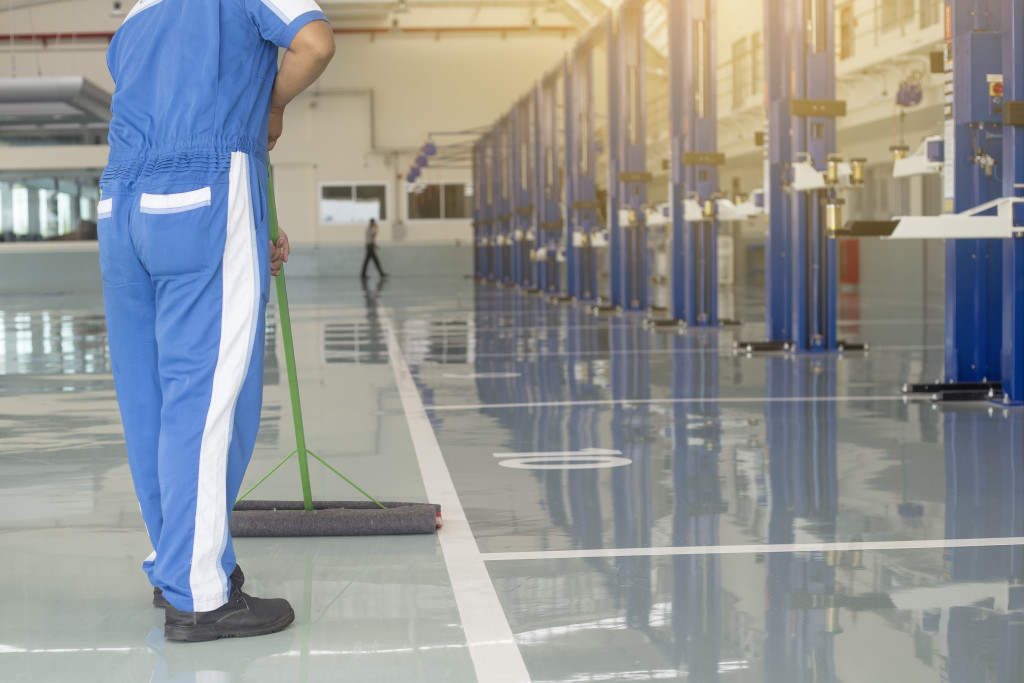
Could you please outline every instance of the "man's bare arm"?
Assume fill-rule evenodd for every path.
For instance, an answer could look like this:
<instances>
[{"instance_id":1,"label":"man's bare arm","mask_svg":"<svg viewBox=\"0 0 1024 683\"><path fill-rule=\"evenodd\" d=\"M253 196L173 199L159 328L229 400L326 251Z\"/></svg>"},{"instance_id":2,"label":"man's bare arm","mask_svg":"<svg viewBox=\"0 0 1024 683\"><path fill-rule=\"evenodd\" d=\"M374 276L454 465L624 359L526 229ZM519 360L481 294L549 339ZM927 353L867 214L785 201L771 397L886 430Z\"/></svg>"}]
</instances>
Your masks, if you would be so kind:
<instances>
[{"instance_id":1,"label":"man's bare arm","mask_svg":"<svg viewBox=\"0 0 1024 683\"><path fill-rule=\"evenodd\" d=\"M283 114L286 105L320 76L334 55L335 45L333 30L326 21L319 20L308 23L296 34L284 56L272 88L270 111L270 123L268 135L268 149L273 149L283 130Z\"/></svg>"}]
</instances>

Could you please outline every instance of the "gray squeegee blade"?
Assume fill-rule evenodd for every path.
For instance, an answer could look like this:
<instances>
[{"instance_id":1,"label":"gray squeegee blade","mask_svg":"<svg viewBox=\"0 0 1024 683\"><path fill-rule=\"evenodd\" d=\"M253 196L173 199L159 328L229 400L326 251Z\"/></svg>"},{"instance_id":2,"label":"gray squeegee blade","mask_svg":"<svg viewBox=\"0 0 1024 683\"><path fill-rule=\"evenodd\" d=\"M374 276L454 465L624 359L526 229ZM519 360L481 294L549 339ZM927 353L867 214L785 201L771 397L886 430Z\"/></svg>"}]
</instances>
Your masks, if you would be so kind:
<instances>
[{"instance_id":1,"label":"gray squeegee blade","mask_svg":"<svg viewBox=\"0 0 1024 683\"><path fill-rule=\"evenodd\" d=\"M374 535L434 534L440 523L440 506L433 504L382 502L387 509L382 509L370 501L314 501L313 511L305 511L303 501L253 501L243 500L235 505L230 521L230 530L233 537L359 536Z\"/></svg>"}]
</instances>

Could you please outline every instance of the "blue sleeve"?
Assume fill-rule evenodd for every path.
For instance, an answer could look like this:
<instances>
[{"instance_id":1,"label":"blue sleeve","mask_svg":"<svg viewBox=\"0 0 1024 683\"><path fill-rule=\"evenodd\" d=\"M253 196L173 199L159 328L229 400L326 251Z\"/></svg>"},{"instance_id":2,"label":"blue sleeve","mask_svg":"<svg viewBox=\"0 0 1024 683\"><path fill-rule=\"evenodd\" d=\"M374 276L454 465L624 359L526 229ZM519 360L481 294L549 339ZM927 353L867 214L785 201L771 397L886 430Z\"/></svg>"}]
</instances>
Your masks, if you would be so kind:
<instances>
[{"instance_id":1,"label":"blue sleeve","mask_svg":"<svg viewBox=\"0 0 1024 683\"><path fill-rule=\"evenodd\" d=\"M246 11L264 39L280 47L288 48L297 33L308 23L318 20L328 20L322 10L314 0L244 0Z\"/></svg>"}]
</instances>

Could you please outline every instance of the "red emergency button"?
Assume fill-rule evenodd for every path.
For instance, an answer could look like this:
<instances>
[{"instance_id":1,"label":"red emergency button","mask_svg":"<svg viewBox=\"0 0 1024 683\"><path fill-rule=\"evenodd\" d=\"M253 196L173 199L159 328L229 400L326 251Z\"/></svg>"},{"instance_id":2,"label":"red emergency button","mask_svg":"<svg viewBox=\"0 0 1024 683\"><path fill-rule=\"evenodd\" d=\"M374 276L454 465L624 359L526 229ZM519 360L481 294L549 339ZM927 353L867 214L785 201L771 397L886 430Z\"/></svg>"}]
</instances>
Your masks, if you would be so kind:
<instances>
[{"instance_id":1,"label":"red emergency button","mask_svg":"<svg viewBox=\"0 0 1024 683\"><path fill-rule=\"evenodd\" d=\"M1004 88L1002 82L995 82L990 84L990 96L999 97L1003 96Z\"/></svg>"}]
</instances>

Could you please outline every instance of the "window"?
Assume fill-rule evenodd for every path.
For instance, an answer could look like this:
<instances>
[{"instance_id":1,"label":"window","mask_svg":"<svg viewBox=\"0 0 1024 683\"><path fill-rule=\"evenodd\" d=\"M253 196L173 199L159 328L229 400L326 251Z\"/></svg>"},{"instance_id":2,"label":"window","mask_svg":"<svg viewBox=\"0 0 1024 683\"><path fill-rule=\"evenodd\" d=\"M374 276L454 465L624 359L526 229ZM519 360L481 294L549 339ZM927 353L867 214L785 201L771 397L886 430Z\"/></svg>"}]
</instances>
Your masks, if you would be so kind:
<instances>
[{"instance_id":1,"label":"window","mask_svg":"<svg viewBox=\"0 0 1024 683\"><path fill-rule=\"evenodd\" d=\"M463 183L447 183L445 184L415 184L407 186L407 215L409 220L447 220L472 218L473 194L472 185Z\"/></svg>"},{"instance_id":2,"label":"window","mask_svg":"<svg viewBox=\"0 0 1024 683\"><path fill-rule=\"evenodd\" d=\"M333 183L321 185L320 210L320 223L324 225L333 225L357 223L364 223L372 219L380 221L387 220L387 186L382 183Z\"/></svg>"},{"instance_id":3,"label":"window","mask_svg":"<svg viewBox=\"0 0 1024 683\"><path fill-rule=\"evenodd\" d=\"M441 205L441 185L427 185L417 184L408 187L408 220L438 220L442 218Z\"/></svg>"},{"instance_id":4,"label":"window","mask_svg":"<svg viewBox=\"0 0 1024 683\"><path fill-rule=\"evenodd\" d=\"M880 0L881 12L881 26L883 31L888 31L900 27L906 22L914 16L914 0Z\"/></svg>"},{"instance_id":5,"label":"window","mask_svg":"<svg viewBox=\"0 0 1024 683\"><path fill-rule=\"evenodd\" d=\"M13 188L12 195L13 223L12 227L14 234L20 236L28 235L29 231L29 191L26 186L17 185Z\"/></svg>"},{"instance_id":6,"label":"window","mask_svg":"<svg viewBox=\"0 0 1024 683\"><path fill-rule=\"evenodd\" d=\"M761 40L760 32L756 32L751 35L750 41L751 45L750 51L751 89L751 95L758 96L763 94L764 82L763 64L764 54L764 47Z\"/></svg>"},{"instance_id":7,"label":"window","mask_svg":"<svg viewBox=\"0 0 1024 683\"><path fill-rule=\"evenodd\" d=\"M463 184L448 184L444 186L443 199L443 210L445 219L468 218L472 217L472 191L467 189L471 186Z\"/></svg>"},{"instance_id":8,"label":"window","mask_svg":"<svg viewBox=\"0 0 1024 683\"><path fill-rule=\"evenodd\" d=\"M940 19L941 11L943 4L942 0L920 0L920 28L926 28L938 23Z\"/></svg>"},{"instance_id":9,"label":"window","mask_svg":"<svg viewBox=\"0 0 1024 683\"><path fill-rule=\"evenodd\" d=\"M856 19L852 2L848 2L839 7L839 21L840 25L839 38L839 59L842 60L852 58L855 54Z\"/></svg>"},{"instance_id":10,"label":"window","mask_svg":"<svg viewBox=\"0 0 1024 683\"><path fill-rule=\"evenodd\" d=\"M745 37L733 42L732 47L733 91L733 108L738 109L742 107L750 90L750 64L748 57L747 39Z\"/></svg>"},{"instance_id":11,"label":"window","mask_svg":"<svg viewBox=\"0 0 1024 683\"><path fill-rule=\"evenodd\" d=\"M90 176L76 177L40 177L0 180L0 242L28 240L32 241L50 239L74 233L81 239L95 239L96 203L99 197L98 178Z\"/></svg>"}]
</instances>

